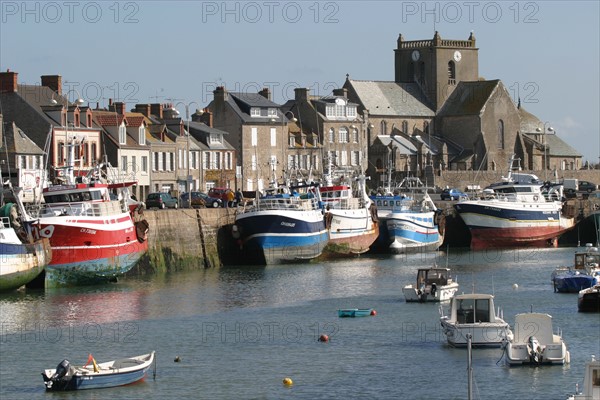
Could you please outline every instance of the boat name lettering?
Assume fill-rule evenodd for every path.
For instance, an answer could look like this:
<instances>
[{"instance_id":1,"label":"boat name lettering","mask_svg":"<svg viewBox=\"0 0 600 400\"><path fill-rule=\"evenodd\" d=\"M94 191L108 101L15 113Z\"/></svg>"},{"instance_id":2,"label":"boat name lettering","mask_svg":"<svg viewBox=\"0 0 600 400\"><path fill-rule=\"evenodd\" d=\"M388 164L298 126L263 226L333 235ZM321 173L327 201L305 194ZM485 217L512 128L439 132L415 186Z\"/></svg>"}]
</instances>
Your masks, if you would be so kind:
<instances>
[{"instance_id":1,"label":"boat name lettering","mask_svg":"<svg viewBox=\"0 0 600 400\"><path fill-rule=\"evenodd\" d=\"M292 228L295 227L295 223L287 222L281 222L281 226L292 227Z\"/></svg>"},{"instance_id":2,"label":"boat name lettering","mask_svg":"<svg viewBox=\"0 0 600 400\"><path fill-rule=\"evenodd\" d=\"M59 185L54 187L52 186L48 187L47 190L48 191L62 191L72 189L76 189L76 185Z\"/></svg>"},{"instance_id":3,"label":"boat name lettering","mask_svg":"<svg viewBox=\"0 0 600 400\"><path fill-rule=\"evenodd\" d=\"M497 211L495 212L500 212L501 210L500 208L487 206L484 208L487 210Z\"/></svg>"},{"instance_id":4,"label":"boat name lettering","mask_svg":"<svg viewBox=\"0 0 600 400\"><path fill-rule=\"evenodd\" d=\"M93 234L95 235L97 231L92 229L84 228L82 228L80 232L82 233Z\"/></svg>"}]
</instances>

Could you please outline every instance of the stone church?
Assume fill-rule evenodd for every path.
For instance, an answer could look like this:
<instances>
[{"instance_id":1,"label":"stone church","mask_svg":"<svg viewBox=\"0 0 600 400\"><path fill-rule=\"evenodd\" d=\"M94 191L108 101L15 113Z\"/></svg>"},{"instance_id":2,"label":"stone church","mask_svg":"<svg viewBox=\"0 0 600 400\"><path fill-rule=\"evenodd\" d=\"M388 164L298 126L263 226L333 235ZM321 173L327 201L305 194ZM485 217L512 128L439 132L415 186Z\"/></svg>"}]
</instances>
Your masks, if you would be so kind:
<instances>
[{"instance_id":1,"label":"stone church","mask_svg":"<svg viewBox=\"0 0 600 400\"><path fill-rule=\"evenodd\" d=\"M391 169L400 174L432 174L440 170L506 170L508 161L513 153L520 159L522 167L533 169L580 169L581 155L558 137L548 123L544 123L514 102L504 84L499 79L487 80L480 76L478 65L478 50L473 32L466 40L443 39L436 31L433 39L407 41L399 34L395 56L395 82L354 80L347 77L344 87L350 100L358 104L358 110L365 120L370 151L368 172L373 176L382 175L391 164Z\"/></svg>"}]
</instances>

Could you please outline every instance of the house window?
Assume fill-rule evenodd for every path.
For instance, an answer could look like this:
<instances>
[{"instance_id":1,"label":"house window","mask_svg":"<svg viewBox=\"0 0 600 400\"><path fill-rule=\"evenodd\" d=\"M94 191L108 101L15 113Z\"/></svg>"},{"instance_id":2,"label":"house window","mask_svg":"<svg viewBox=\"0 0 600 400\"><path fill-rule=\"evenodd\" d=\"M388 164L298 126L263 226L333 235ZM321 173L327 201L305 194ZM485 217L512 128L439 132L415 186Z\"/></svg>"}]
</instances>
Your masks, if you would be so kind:
<instances>
[{"instance_id":1,"label":"house window","mask_svg":"<svg viewBox=\"0 0 600 400\"><path fill-rule=\"evenodd\" d=\"M221 169L221 161L222 155L220 152L216 152L214 153L215 157L215 169Z\"/></svg>"},{"instance_id":2,"label":"house window","mask_svg":"<svg viewBox=\"0 0 600 400\"><path fill-rule=\"evenodd\" d=\"M277 117L277 109L275 108L268 108L268 112L267 116L270 117Z\"/></svg>"},{"instance_id":3,"label":"house window","mask_svg":"<svg viewBox=\"0 0 600 400\"><path fill-rule=\"evenodd\" d=\"M139 127L138 134L139 139L138 141L140 145L144 145L146 144L145 137L145 126L143 125Z\"/></svg>"},{"instance_id":4,"label":"house window","mask_svg":"<svg viewBox=\"0 0 600 400\"><path fill-rule=\"evenodd\" d=\"M318 156L314 155L313 158L312 167L313 165L314 169L318 169L319 167L318 160Z\"/></svg>"},{"instance_id":5,"label":"house window","mask_svg":"<svg viewBox=\"0 0 600 400\"><path fill-rule=\"evenodd\" d=\"M342 166L346 166L348 161L347 158L347 152L345 151L341 151L341 164Z\"/></svg>"},{"instance_id":6,"label":"house window","mask_svg":"<svg viewBox=\"0 0 600 400\"><path fill-rule=\"evenodd\" d=\"M251 118L252 117L260 117L260 109L255 107L252 107L250 111Z\"/></svg>"},{"instance_id":7,"label":"house window","mask_svg":"<svg viewBox=\"0 0 600 400\"><path fill-rule=\"evenodd\" d=\"M498 148L503 149L505 148L505 142L504 125L503 120L500 119L498 122Z\"/></svg>"},{"instance_id":8,"label":"house window","mask_svg":"<svg viewBox=\"0 0 600 400\"><path fill-rule=\"evenodd\" d=\"M330 128L329 131L329 143L334 143L335 139L335 132L333 128Z\"/></svg>"},{"instance_id":9,"label":"house window","mask_svg":"<svg viewBox=\"0 0 600 400\"><path fill-rule=\"evenodd\" d=\"M340 127L339 130L339 143L347 143L349 142L348 133L348 129L345 127Z\"/></svg>"},{"instance_id":10,"label":"house window","mask_svg":"<svg viewBox=\"0 0 600 400\"><path fill-rule=\"evenodd\" d=\"M222 143L222 136L221 134L217 134L213 133L209 135L210 144L218 144Z\"/></svg>"},{"instance_id":11,"label":"house window","mask_svg":"<svg viewBox=\"0 0 600 400\"><path fill-rule=\"evenodd\" d=\"M270 132L271 146L274 147L276 146L276 128L270 128Z\"/></svg>"},{"instance_id":12,"label":"house window","mask_svg":"<svg viewBox=\"0 0 600 400\"><path fill-rule=\"evenodd\" d=\"M146 156L142 156L141 161L142 159L142 172L147 173L148 171L148 157Z\"/></svg>"},{"instance_id":13,"label":"house window","mask_svg":"<svg viewBox=\"0 0 600 400\"><path fill-rule=\"evenodd\" d=\"M382 120L380 124L380 134L383 135L387 135L387 124L385 120Z\"/></svg>"},{"instance_id":14,"label":"house window","mask_svg":"<svg viewBox=\"0 0 600 400\"><path fill-rule=\"evenodd\" d=\"M360 151L352 151L351 160L351 165L356 166L358 166L360 163Z\"/></svg>"},{"instance_id":15,"label":"house window","mask_svg":"<svg viewBox=\"0 0 600 400\"><path fill-rule=\"evenodd\" d=\"M402 126L402 132L406 134L408 134L408 121L404 120L403 119Z\"/></svg>"},{"instance_id":16,"label":"house window","mask_svg":"<svg viewBox=\"0 0 600 400\"><path fill-rule=\"evenodd\" d=\"M333 105L327 105L326 108L326 116L327 118L331 118L335 116L335 106Z\"/></svg>"},{"instance_id":17,"label":"house window","mask_svg":"<svg viewBox=\"0 0 600 400\"><path fill-rule=\"evenodd\" d=\"M137 163L136 156L132 156L132 170L133 172L137 172L138 168L137 167Z\"/></svg>"},{"instance_id":18,"label":"house window","mask_svg":"<svg viewBox=\"0 0 600 400\"><path fill-rule=\"evenodd\" d=\"M257 145L257 138L258 132L257 134L257 129L256 127L252 127L251 130L251 146L256 147Z\"/></svg>"},{"instance_id":19,"label":"house window","mask_svg":"<svg viewBox=\"0 0 600 400\"><path fill-rule=\"evenodd\" d=\"M96 162L97 156L97 145L96 143L92 143L91 148L91 160L94 164Z\"/></svg>"},{"instance_id":20,"label":"house window","mask_svg":"<svg viewBox=\"0 0 600 400\"><path fill-rule=\"evenodd\" d=\"M356 107L354 106L347 106L346 110L347 114L347 117L355 118L357 114L356 113Z\"/></svg>"},{"instance_id":21,"label":"house window","mask_svg":"<svg viewBox=\"0 0 600 400\"><path fill-rule=\"evenodd\" d=\"M335 109L335 116L338 117L344 117L345 115L345 105L341 104L336 104Z\"/></svg>"},{"instance_id":22,"label":"house window","mask_svg":"<svg viewBox=\"0 0 600 400\"><path fill-rule=\"evenodd\" d=\"M292 155L288 155L288 164L287 168L290 169L290 170L295 168L294 161L294 156Z\"/></svg>"},{"instance_id":23,"label":"house window","mask_svg":"<svg viewBox=\"0 0 600 400\"><path fill-rule=\"evenodd\" d=\"M125 144L126 142L126 128L124 124L121 124L119 127L119 144Z\"/></svg>"},{"instance_id":24,"label":"house window","mask_svg":"<svg viewBox=\"0 0 600 400\"><path fill-rule=\"evenodd\" d=\"M227 152L226 154L225 152L226 162L226 168L227 170L231 170L233 168L232 161L232 154L231 152Z\"/></svg>"},{"instance_id":25,"label":"house window","mask_svg":"<svg viewBox=\"0 0 600 400\"><path fill-rule=\"evenodd\" d=\"M86 119L87 123L86 125L87 127L91 127L92 125L92 115L89 113L86 114Z\"/></svg>"},{"instance_id":26,"label":"house window","mask_svg":"<svg viewBox=\"0 0 600 400\"><path fill-rule=\"evenodd\" d=\"M455 64L453 61L449 61L451 62L448 62L448 84L451 85L455 85L456 83L456 75Z\"/></svg>"},{"instance_id":27,"label":"house window","mask_svg":"<svg viewBox=\"0 0 600 400\"><path fill-rule=\"evenodd\" d=\"M304 169L308 169L308 155L302 155L301 158L301 168Z\"/></svg>"},{"instance_id":28,"label":"house window","mask_svg":"<svg viewBox=\"0 0 600 400\"><path fill-rule=\"evenodd\" d=\"M359 141L359 133L357 128L353 128L352 131L352 139L353 143L358 143Z\"/></svg>"},{"instance_id":29,"label":"house window","mask_svg":"<svg viewBox=\"0 0 600 400\"><path fill-rule=\"evenodd\" d=\"M178 168L181 169L183 168L183 149L178 149Z\"/></svg>"},{"instance_id":30,"label":"house window","mask_svg":"<svg viewBox=\"0 0 600 400\"><path fill-rule=\"evenodd\" d=\"M256 171L257 168L257 164L256 155L252 155L251 166L252 170L255 171Z\"/></svg>"},{"instance_id":31,"label":"house window","mask_svg":"<svg viewBox=\"0 0 600 400\"><path fill-rule=\"evenodd\" d=\"M429 123L428 121L424 121L423 124L423 132L425 133L429 133Z\"/></svg>"},{"instance_id":32,"label":"house window","mask_svg":"<svg viewBox=\"0 0 600 400\"><path fill-rule=\"evenodd\" d=\"M125 172L127 172L127 156L122 156L121 159L121 170Z\"/></svg>"},{"instance_id":33,"label":"house window","mask_svg":"<svg viewBox=\"0 0 600 400\"><path fill-rule=\"evenodd\" d=\"M204 152L203 155L203 165L205 170L211 169L210 168L210 164L209 166L210 160L210 153L208 152Z\"/></svg>"},{"instance_id":34,"label":"house window","mask_svg":"<svg viewBox=\"0 0 600 400\"><path fill-rule=\"evenodd\" d=\"M289 146L291 147L295 147L295 138L294 136L290 136L289 139Z\"/></svg>"},{"instance_id":35,"label":"house window","mask_svg":"<svg viewBox=\"0 0 600 400\"><path fill-rule=\"evenodd\" d=\"M59 165L64 165L65 161L64 146L64 142L60 141L57 144L57 161Z\"/></svg>"}]
</instances>

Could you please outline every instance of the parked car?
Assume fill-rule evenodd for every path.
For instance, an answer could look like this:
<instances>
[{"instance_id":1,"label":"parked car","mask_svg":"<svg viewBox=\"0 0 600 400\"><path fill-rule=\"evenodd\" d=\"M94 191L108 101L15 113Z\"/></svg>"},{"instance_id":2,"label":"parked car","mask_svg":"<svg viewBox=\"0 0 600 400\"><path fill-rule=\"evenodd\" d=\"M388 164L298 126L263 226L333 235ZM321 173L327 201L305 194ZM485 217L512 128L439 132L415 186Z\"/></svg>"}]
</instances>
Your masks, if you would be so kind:
<instances>
[{"instance_id":1,"label":"parked car","mask_svg":"<svg viewBox=\"0 0 600 400\"><path fill-rule=\"evenodd\" d=\"M220 199L223 203L224 204L228 201L227 198L227 194L228 192L232 192L232 190L228 188L220 188L214 187L210 189L209 188L208 195L212 198L216 198Z\"/></svg>"},{"instance_id":2,"label":"parked car","mask_svg":"<svg viewBox=\"0 0 600 400\"><path fill-rule=\"evenodd\" d=\"M591 182L587 181L579 181L578 188L579 192L585 192L590 193L596 191L598 187L597 185Z\"/></svg>"},{"instance_id":3,"label":"parked car","mask_svg":"<svg viewBox=\"0 0 600 400\"><path fill-rule=\"evenodd\" d=\"M193 208L210 207L215 208L222 207L222 201L219 199L210 197L205 193L193 191L191 194L191 207ZM189 208L189 193L185 192L180 197L180 206L183 208Z\"/></svg>"},{"instance_id":4,"label":"parked car","mask_svg":"<svg viewBox=\"0 0 600 400\"><path fill-rule=\"evenodd\" d=\"M458 200L462 198L467 198L468 196L463 192L457 189L444 189L440 195L441 200Z\"/></svg>"},{"instance_id":5,"label":"parked car","mask_svg":"<svg viewBox=\"0 0 600 400\"><path fill-rule=\"evenodd\" d=\"M162 209L169 208L178 209L178 202L177 198L173 197L169 193L161 192L157 192L155 193L151 193L147 196L145 204L147 209L156 208Z\"/></svg>"}]
</instances>

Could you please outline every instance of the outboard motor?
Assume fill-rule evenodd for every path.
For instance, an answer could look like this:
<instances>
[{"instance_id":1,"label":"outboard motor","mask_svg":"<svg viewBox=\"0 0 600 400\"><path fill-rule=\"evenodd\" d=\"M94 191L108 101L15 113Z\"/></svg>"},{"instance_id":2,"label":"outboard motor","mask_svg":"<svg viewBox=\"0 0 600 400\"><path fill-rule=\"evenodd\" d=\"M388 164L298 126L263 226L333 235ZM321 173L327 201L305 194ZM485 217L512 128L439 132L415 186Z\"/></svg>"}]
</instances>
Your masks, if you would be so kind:
<instances>
[{"instance_id":1,"label":"outboard motor","mask_svg":"<svg viewBox=\"0 0 600 400\"><path fill-rule=\"evenodd\" d=\"M530 362L534 364L541 364L543 360L542 350L540 346L539 341L535 336L530 336L528 340L527 348L528 348Z\"/></svg>"},{"instance_id":2,"label":"outboard motor","mask_svg":"<svg viewBox=\"0 0 600 400\"><path fill-rule=\"evenodd\" d=\"M46 386L47 389L51 389L53 385L59 381L66 376L69 370L70 366L70 362L66 359L62 360L57 366L54 374L45 382Z\"/></svg>"},{"instance_id":3,"label":"outboard motor","mask_svg":"<svg viewBox=\"0 0 600 400\"><path fill-rule=\"evenodd\" d=\"M432 283L430 293L432 297L435 297L437 289L437 285L436 283Z\"/></svg>"}]
</instances>

